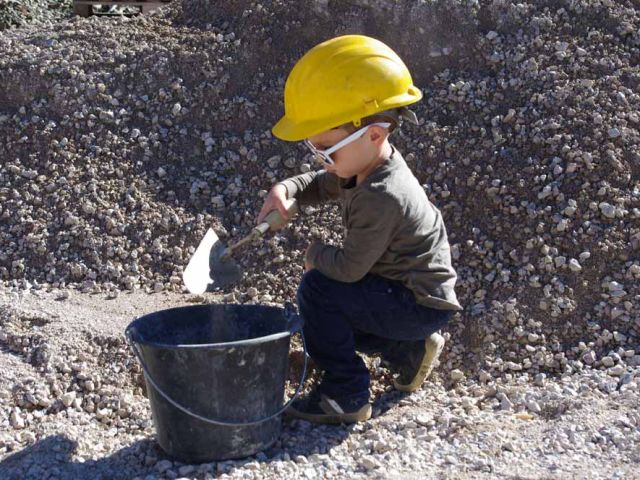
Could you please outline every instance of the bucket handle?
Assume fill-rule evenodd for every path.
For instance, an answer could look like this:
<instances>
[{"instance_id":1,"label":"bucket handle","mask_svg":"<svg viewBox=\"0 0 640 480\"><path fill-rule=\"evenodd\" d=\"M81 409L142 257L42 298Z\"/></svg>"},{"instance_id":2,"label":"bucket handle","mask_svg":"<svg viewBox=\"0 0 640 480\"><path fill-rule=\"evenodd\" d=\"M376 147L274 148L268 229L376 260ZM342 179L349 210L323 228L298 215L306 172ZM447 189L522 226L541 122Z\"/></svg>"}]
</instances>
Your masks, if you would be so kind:
<instances>
[{"instance_id":1,"label":"bucket handle","mask_svg":"<svg viewBox=\"0 0 640 480\"><path fill-rule=\"evenodd\" d=\"M129 345L137 358L142 368L146 378L160 395L169 403L184 413L206 423L218 426L231 427L240 427L260 424L273 419L282 414L293 402L298 396L302 389L306 375L308 363L306 343L299 315L295 313L289 303L285 307L285 315L294 325L289 330L292 335L298 331L302 338L304 362L302 375L298 385L292 397L279 410L265 418L243 422L229 422L208 418L191 411L173 399L165 392L161 389L153 379L139 351L136 343L131 337L131 333L128 328L125 332L125 336Z\"/></svg>"}]
</instances>

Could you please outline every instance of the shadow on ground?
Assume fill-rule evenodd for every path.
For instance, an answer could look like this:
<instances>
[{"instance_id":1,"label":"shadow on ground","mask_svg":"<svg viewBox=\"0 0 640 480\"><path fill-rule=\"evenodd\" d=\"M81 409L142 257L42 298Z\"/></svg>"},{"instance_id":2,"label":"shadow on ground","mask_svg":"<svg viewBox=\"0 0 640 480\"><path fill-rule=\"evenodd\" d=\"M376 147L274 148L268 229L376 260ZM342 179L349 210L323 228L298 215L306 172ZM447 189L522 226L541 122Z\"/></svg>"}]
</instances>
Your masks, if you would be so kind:
<instances>
[{"instance_id":1,"label":"shadow on ground","mask_svg":"<svg viewBox=\"0 0 640 480\"><path fill-rule=\"evenodd\" d=\"M47 437L5 457L0 463L0 480L83 479L106 480L128 479L138 476L143 477L152 473L158 473L154 465L145 465L145 457L151 455L159 460L170 459L160 448L153 438L136 441L110 455L95 460L77 461L74 457L79 444L63 434L58 434ZM256 460L263 464L282 459L282 454L287 453L291 459L299 455L308 456L316 453L325 454L345 440L356 427L341 425L336 426L316 425L297 420L284 420L282 433L279 441L273 446L255 456L224 463L221 471L228 472L236 468L241 468L244 461ZM380 395L374 402L374 416L382 415L408 395L400 392L394 391ZM365 423L357 428L368 429ZM216 468L215 464L208 468Z\"/></svg>"},{"instance_id":2,"label":"shadow on ground","mask_svg":"<svg viewBox=\"0 0 640 480\"><path fill-rule=\"evenodd\" d=\"M60 434L47 437L15 453L10 455L0 462L0 477L4 480L66 479L124 479L144 474L148 468L138 456L150 448L155 449L162 454L151 439L136 442L106 457L95 460L89 460L81 463L73 460L73 456L78 444L64 435Z\"/></svg>"}]
</instances>

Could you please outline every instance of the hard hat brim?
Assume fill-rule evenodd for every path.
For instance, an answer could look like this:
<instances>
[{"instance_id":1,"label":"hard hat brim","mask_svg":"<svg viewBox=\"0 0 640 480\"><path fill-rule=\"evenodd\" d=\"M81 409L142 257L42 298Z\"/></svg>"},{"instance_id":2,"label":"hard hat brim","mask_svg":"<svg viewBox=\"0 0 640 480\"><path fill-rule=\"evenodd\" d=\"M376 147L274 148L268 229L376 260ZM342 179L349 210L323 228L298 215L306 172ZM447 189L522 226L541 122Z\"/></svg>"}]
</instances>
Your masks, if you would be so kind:
<instances>
[{"instance_id":1,"label":"hard hat brim","mask_svg":"<svg viewBox=\"0 0 640 480\"><path fill-rule=\"evenodd\" d=\"M272 129L273 135L281 140L294 142L295 141L300 141L327 130L334 127L327 127L327 123L324 119L312 122L307 122L299 123L291 120L285 116L283 116Z\"/></svg>"},{"instance_id":2,"label":"hard hat brim","mask_svg":"<svg viewBox=\"0 0 640 480\"><path fill-rule=\"evenodd\" d=\"M358 120L376 113L377 112L368 113L363 111L355 115L347 115L330 119L323 118L311 121L301 122L294 121L285 115L276 123L272 129L273 136L285 141L300 141L323 132L347 123ZM422 93L418 88L411 86L407 92L387 99L378 105L378 111L382 111L397 108L418 102L422 97Z\"/></svg>"}]
</instances>

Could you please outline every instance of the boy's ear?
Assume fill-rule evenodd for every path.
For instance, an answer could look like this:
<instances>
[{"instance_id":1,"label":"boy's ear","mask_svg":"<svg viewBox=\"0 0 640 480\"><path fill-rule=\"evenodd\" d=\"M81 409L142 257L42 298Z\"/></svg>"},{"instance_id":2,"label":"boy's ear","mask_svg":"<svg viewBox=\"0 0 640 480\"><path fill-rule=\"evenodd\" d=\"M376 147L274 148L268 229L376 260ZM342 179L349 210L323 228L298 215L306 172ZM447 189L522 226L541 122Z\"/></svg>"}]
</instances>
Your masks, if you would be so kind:
<instances>
[{"instance_id":1,"label":"boy's ear","mask_svg":"<svg viewBox=\"0 0 640 480\"><path fill-rule=\"evenodd\" d=\"M385 138L385 130L378 126L373 126L368 129L368 131L369 137L372 143L374 143L377 145L381 145Z\"/></svg>"}]
</instances>

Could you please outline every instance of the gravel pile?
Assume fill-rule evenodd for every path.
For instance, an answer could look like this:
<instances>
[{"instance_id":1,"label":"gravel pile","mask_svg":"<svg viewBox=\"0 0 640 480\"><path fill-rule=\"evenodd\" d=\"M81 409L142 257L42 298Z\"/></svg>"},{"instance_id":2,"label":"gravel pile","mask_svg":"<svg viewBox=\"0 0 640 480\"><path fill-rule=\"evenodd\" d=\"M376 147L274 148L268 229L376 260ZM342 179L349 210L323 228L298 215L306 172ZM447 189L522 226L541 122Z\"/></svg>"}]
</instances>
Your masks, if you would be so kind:
<instances>
[{"instance_id":1,"label":"gravel pile","mask_svg":"<svg viewBox=\"0 0 640 480\"><path fill-rule=\"evenodd\" d=\"M11 28L30 26L38 27L45 26L50 26L72 16L73 14L73 0L0 0L0 31Z\"/></svg>"},{"instance_id":2,"label":"gravel pile","mask_svg":"<svg viewBox=\"0 0 640 480\"><path fill-rule=\"evenodd\" d=\"M355 30L377 36L396 48L410 67L426 98L416 109L423 124L399 131L394 140L446 218L459 278L458 294L466 310L453 321L443 371L510 376L579 371L590 366L618 370L638 364L640 249L640 135L639 14L632 1L462 2L411 3L352 1L339 2L313 1L305 10L286 0L263 4L251 1L215 2L188 0L172 3L157 14L129 19L74 18L49 28L7 31L0 38L0 242L0 278L11 289L74 287L84 292L182 291L181 271L210 224L228 241L249 231L266 191L276 180L313 168L303 148L272 139L269 128L281 113L282 87L288 71L301 54L320 40ZM227 301L281 302L292 299L302 271L302 253L312 236L339 243L337 207L310 209L289 228L242 252L239 259L247 273L242 285L225 293Z\"/></svg>"}]
</instances>

